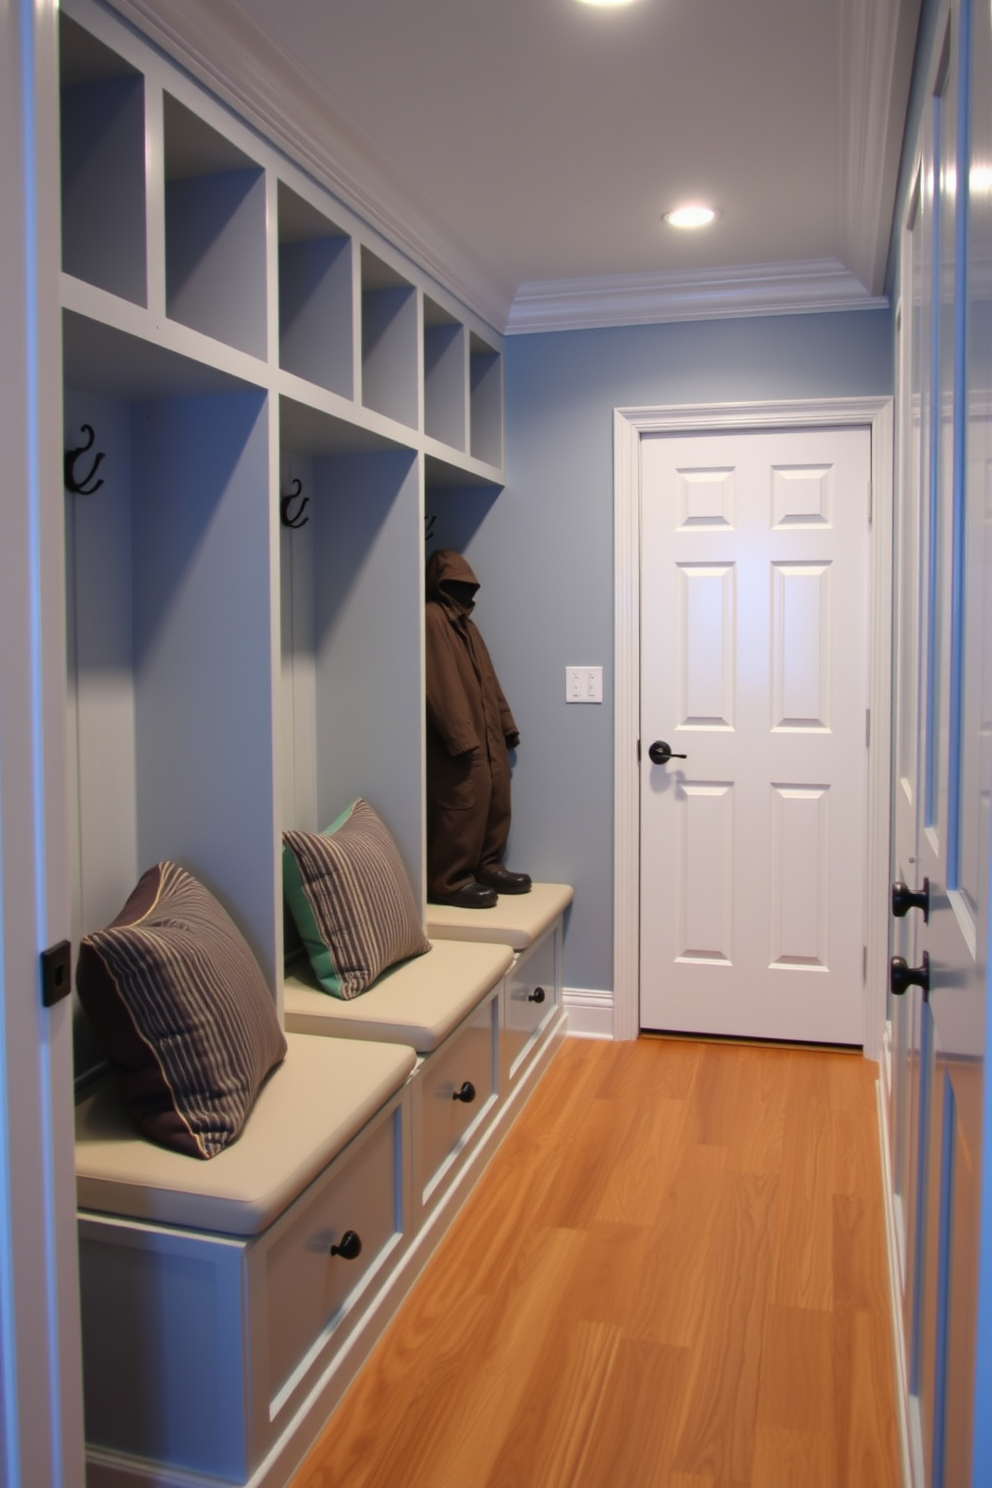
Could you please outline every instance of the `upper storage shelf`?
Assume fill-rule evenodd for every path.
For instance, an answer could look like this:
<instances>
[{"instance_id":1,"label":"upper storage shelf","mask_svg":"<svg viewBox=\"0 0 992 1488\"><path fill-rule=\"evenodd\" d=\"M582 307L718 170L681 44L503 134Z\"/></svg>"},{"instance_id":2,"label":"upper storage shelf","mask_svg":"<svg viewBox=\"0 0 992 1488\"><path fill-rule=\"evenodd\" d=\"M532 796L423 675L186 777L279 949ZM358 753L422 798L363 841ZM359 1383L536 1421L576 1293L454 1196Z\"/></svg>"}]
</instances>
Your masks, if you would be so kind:
<instances>
[{"instance_id":1,"label":"upper storage shelf","mask_svg":"<svg viewBox=\"0 0 992 1488\"><path fill-rule=\"evenodd\" d=\"M354 396L352 239L344 230L281 181L278 188L278 218L280 367L350 400Z\"/></svg>"},{"instance_id":2,"label":"upper storage shelf","mask_svg":"<svg viewBox=\"0 0 992 1488\"><path fill-rule=\"evenodd\" d=\"M146 254L145 106L144 78L136 69L62 12L60 18L62 258L63 271L140 306L147 303Z\"/></svg>"},{"instance_id":3,"label":"upper storage shelf","mask_svg":"<svg viewBox=\"0 0 992 1488\"><path fill-rule=\"evenodd\" d=\"M264 173L258 164L168 93L164 99L164 138L167 313L171 318L261 359L266 357L266 210Z\"/></svg>"},{"instance_id":4,"label":"upper storage shelf","mask_svg":"<svg viewBox=\"0 0 992 1488\"><path fill-rule=\"evenodd\" d=\"M427 457L427 479L451 485L500 485L502 478L502 347L498 335L242 120L123 24L97 0L65 0L60 14L62 103L63 307L77 317L112 328L129 347L138 339L272 393L331 427L354 426L356 448L404 447Z\"/></svg>"}]
</instances>

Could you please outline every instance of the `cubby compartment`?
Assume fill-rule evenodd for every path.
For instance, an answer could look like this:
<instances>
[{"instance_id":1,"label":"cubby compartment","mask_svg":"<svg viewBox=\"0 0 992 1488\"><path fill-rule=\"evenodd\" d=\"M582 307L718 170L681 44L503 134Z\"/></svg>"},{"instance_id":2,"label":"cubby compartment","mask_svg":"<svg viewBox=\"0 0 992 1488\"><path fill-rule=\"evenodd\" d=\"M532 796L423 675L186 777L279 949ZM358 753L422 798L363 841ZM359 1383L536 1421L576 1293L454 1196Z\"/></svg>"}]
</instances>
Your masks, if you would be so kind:
<instances>
[{"instance_id":1,"label":"cubby compartment","mask_svg":"<svg viewBox=\"0 0 992 1488\"><path fill-rule=\"evenodd\" d=\"M174 320L260 359L266 357L266 206L264 173L255 161L167 92L164 96L164 142L167 315Z\"/></svg>"},{"instance_id":2,"label":"cubby compartment","mask_svg":"<svg viewBox=\"0 0 992 1488\"><path fill-rule=\"evenodd\" d=\"M136 304L147 304L144 78L134 67L62 12L59 19L60 77L62 267L66 273Z\"/></svg>"},{"instance_id":3,"label":"cubby compartment","mask_svg":"<svg viewBox=\"0 0 992 1488\"><path fill-rule=\"evenodd\" d=\"M366 247L361 252L361 289L362 401L365 406L412 428L418 426L418 323L416 291L410 282Z\"/></svg>"},{"instance_id":4,"label":"cubby compartment","mask_svg":"<svg viewBox=\"0 0 992 1488\"><path fill-rule=\"evenodd\" d=\"M263 391L215 379L215 391L189 393L183 372L197 385L200 371L173 357L156 367L156 348L140 345L121 357L115 376L106 329L89 338L80 317L68 317L64 434L69 449L85 444L84 424L93 429L93 448L77 461L77 474L86 475L98 451L104 456L86 494L66 493L67 632L74 937L104 925L118 913L142 871L164 858L183 864L216 894L244 933L273 986L278 949L276 923L271 540L267 400Z\"/></svg>"},{"instance_id":5,"label":"cubby compartment","mask_svg":"<svg viewBox=\"0 0 992 1488\"><path fill-rule=\"evenodd\" d=\"M470 382L470 452L473 457L490 465L501 467L503 463L503 408L502 359L500 353L487 343L477 333L471 332L469 346Z\"/></svg>"},{"instance_id":6,"label":"cubby compartment","mask_svg":"<svg viewBox=\"0 0 992 1488\"><path fill-rule=\"evenodd\" d=\"M279 297L280 366L287 371L349 399L354 396L353 349L353 296L352 239L318 210L282 182L278 188Z\"/></svg>"},{"instance_id":7,"label":"cubby compartment","mask_svg":"<svg viewBox=\"0 0 992 1488\"><path fill-rule=\"evenodd\" d=\"M282 406L282 490L297 493L286 515L303 525L282 527L281 580L281 627L282 825L312 831L323 829L357 796L366 797L384 819L397 841L418 898L423 886L423 687L420 630L422 583L418 561L422 523L418 456L402 448L354 449L360 431L306 412L284 398Z\"/></svg>"},{"instance_id":8,"label":"cubby compartment","mask_svg":"<svg viewBox=\"0 0 992 1488\"><path fill-rule=\"evenodd\" d=\"M466 438L467 393L466 332L461 322L425 294L423 311L424 323L423 358L424 372L424 427L427 435L457 450L464 450Z\"/></svg>"}]
</instances>

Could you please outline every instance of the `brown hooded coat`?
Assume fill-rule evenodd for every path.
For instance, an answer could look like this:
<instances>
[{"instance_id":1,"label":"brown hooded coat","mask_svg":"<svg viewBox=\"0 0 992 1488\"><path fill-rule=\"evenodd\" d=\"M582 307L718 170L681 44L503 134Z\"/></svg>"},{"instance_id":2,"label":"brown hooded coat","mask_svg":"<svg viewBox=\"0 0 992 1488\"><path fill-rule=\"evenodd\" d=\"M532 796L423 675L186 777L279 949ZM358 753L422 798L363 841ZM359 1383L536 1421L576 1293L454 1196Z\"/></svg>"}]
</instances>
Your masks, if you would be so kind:
<instances>
[{"instance_id":1,"label":"brown hooded coat","mask_svg":"<svg viewBox=\"0 0 992 1488\"><path fill-rule=\"evenodd\" d=\"M520 741L517 727L500 687L486 645L470 617L478 582L466 559L452 550L439 550L428 561L426 575L426 665L428 898L451 895L483 871L502 865L510 827L510 777L507 751ZM461 585L469 586L473 599L460 592Z\"/></svg>"}]
</instances>

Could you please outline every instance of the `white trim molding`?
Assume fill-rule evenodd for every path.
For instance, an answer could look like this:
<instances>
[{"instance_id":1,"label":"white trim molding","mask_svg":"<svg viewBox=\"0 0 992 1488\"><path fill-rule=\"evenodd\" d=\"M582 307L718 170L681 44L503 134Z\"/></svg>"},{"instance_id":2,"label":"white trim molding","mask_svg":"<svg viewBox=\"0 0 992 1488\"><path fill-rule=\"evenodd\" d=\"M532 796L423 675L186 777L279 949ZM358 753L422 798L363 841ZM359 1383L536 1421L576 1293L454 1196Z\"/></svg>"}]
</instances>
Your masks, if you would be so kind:
<instances>
[{"instance_id":1,"label":"white trim molding","mask_svg":"<svg viewBox=\"0 0 992 1488\"><path fill-rule=\"evenodd\" d=\"M838 172L842 253L855 275L872 291L880 290L884 278L921 0L842 0L840 12L841 36L841 97Z\"/></svg>"},{"instance_id":2,"label":"white trim molding","mask_svg":"<svg viewBox=\"0 0 992 1488\"><path fill-rule=\"evenodd\" d=\"M564 988L563 993L563 1005L568 1016L568 1036L575 1037L612 1040L614 1036L613 993L609 991Z\"/></svg>"},{"instance_id":3,"label":"white trim molding","mask_svg":"<svg viewBox=\"0 0 992 1488\"><path fill-rule=\"evenodd\" d=\"M462 238L456 224L440 218L436 206L422 197L351 117L334 105L317 79L234 0L110 0L115 9L378 232L497 331L505 325L514 285L499 283L495 273Z\"/></svg>"},{"instance_id":4,"label":"white trim molding","mask_svg":"<svg viewBox=\"0 0 992 1488\"><path fill-rule=\"evenodd\" d=\"M895 1210L888 1114L891 1096L888 1026L886 1032L885 1049L876 1086L880 1152L880 1172L886 1232L894 1369L902 1488L923 1488L922 1459L913 1449L910 1423L912 1415L908 1381L908 1365L902 1321L902 1268Z\"/></svg>"},{"instance_id":5,"label":"white trim molding","mask_svg":"<svg viewBox=\"0 0 992 1488\"><path fill-rule=\"evenodd\" d=\"M886 1006L890 800L891 574L893 479L893 403L889 396L623 408L614 411L614 574L615 598L614 845L614 1038L635 1039L639 1031L639 962L640 778L637 750L640 727L640 446L645 435L773 428L868 427L871 432L872 492L869 704L871 711L868 769L866 915L867 954L863 1044L866 1057L877 1061L881 1055Z\"/></svg>"},{"instance_id":6,"label":"white trim molding","mask_svg":"<svg viewBox=\"0 0 992 1488\"><path fill-rule=\"evenodd\" d=\"M506 334L516 334L628 325L863 309L888 308L886 297L873 297L861 282L836 258L777 262L720 268L529 282L520 285L510 310Z\"/></svg>"}]
</instances>

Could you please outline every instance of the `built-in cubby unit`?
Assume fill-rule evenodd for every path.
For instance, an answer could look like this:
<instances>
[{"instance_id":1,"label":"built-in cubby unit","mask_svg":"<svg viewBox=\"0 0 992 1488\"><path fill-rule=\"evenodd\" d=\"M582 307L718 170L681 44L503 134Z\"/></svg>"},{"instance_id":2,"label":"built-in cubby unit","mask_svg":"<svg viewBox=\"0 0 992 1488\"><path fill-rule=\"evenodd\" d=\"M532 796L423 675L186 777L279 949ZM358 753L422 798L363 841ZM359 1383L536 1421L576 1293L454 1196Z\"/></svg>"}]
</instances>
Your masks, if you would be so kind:
<instances>
[{"instance_id":1,"label":"built-in cubby unit","mask_svg":"<svg viewBox=\"0 0 992 1488\"><path fill-rule=\"evenodd\" d=\"M63 13L60 17L62 267L66 273L139 305L147 304L146 253L145 105L144 79L134 67Z\"/></svg>"},{"instance_id":2,"label":"built-in cubby unit","mask_svg":"<svg viewBox=\"0 0 992 1488\"><path fill-rule=\"evenodd\" d=\"M423 888L423 681L419 616L423 580L412 556L422 540L421 461L414 451L400 447L363 448L352 432L330 419L313 418L285 399L281 408L283 490L297 492L298 526L283 526L281 557L283 826L313 831L327 826L359 795L369 800L393 831L418 896Z\"/></svg>"},{"instance_id":3,"label":"built-in cubby unit","mask_svg":"<svg viewBox=\"0 0 992 1488\"><path fill-rule=\"evenodd\" d=\"M67 639L72 781L74 919L78 933L101 927L117 915L141 872L164 858L179 862L196 874L225 904L249 940L275 989L276 981L274 810L274 679L272 661L268 394L83 320L66 314L64 418L67 449L86 444L85 425L94 432L92 447L77 463L85 476L99 452L103 457L84 494L66 491Z\"/></svg>"},{"instance_id":4,"label":"built-in cubby unit","mask_svg":"<svg viewBox=\"0 0 992 1488\"><path fill-rule=\"evenodd\" d=\"M501 466L503 461L503 402L502 357L498 349L473 330L469 337L470 397L470 451L473 457L489 465Z\"/></svg>"},{"instance_id":5,"label":"built-in cubby unit","mask_svg":"<svg viewBox=\"0 0 992 1488\"><path fill-rule=\"evenodd\" d=\"M353 245L351 237L303 197L280 181L278 189L279 304L280 367L304 379L349 399L354 396L353 323Z\"/></svg>"},{"instance_id":6,"label":"built-in cubby unit","mask_svg":"<svg viewBox=\"0 0 992 1488\"><path fill-rule=\"evenodd\" d=\"M415 287L398 271L369 249L363 247L361 253L361 311L362 401L365 406L412 428L419 424L418 308Z\"/></svg>"},{"instance_id":7,"label":"built-in cubby unit","mask_svg":"<svg viewBox=\"0 0 992 1488\"><path fill-rule=\"evenodd\" d=\"M370 801L393 833L420 904L425 908L424 613L425 491L450 525L484 516L502 483L500 339L481 319L99 0L62 0L61 33L63 176L63 331L70 873L73 941L115 919L144 870L167 858L187 868L220 899L254 951L283 1017L285 961L296 934L284 926L281 831L325 828L359 795ZM322 1342L299 1398L287 1391L297 1355L264 1321L245 1343L240 1319L263 1316L261 1282L233 1291L218 1323L192 1270L153 1260L144 1274L148 1310L116 1308L134 1275L133 1250L172 1255L172 1242L227 1265L236 1247L261 1255L275 1229L246 1239L121 1212L118 1220L82 1205L83 1239L115 1230L104 1279L83 1265L85 1370L98 1381L87 1393L87 1481L95 1488L213 1480L233 1488L281 1488L450 1218L449 1203L509 1117L494 1058L488 1102L427 1205L403 1203L388 1267L372 1255L345 1327L328 1323L324 1259L305 1253L320 1281L307 1301L287 1282ZM197 1324L183 1339L220 1338L235 1393L275 1372L255 1428L223 1413L231 1453L196 1469L182 1442L202 1417L202 1392L188 1390L190 1360L170 1354L157 1324L176 1296ZM420 1170L412 1151L431 1125L418 1092L421 1067L390 1096L404 1132L382 1190L391 1203ZM75 1050L80 1113L98 1088L102 1054L77 1006ZM115 1310L148 1377L104 1348L104 1312ZM484 988L492 1049L502 1037L500 967ZM265 1088L297 1080L290 1057ZM376 1181L363 1155L355 1193ZM174 1408L184 1419L160 1430Z\"/></svg>"},{"instance_id":8,"label":"built-in cubby unit","mask_svg":"<svg viewBox=\"0 0 992 1488\"><path fill-rule=\"evenodd\" d=\"M263 360L267 353L266 199L264 173L258 163L167 91L163 100L167 313L172 319Z\"/></svg>"},{"instance_id":9,"label":"built-in cubby unit","mask_svg":"<svg viewBox=\"0 0 992 1488\"><path fill-rule=\"evenodd\" d=\"M465 328L459 320L426 294L423 302L424 428L427 435L457 450L465 450L467 414L467 353Z\"/></svg>"}]
</instances>

